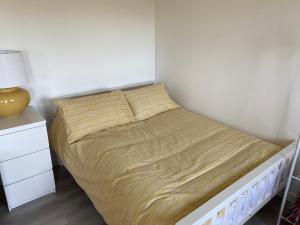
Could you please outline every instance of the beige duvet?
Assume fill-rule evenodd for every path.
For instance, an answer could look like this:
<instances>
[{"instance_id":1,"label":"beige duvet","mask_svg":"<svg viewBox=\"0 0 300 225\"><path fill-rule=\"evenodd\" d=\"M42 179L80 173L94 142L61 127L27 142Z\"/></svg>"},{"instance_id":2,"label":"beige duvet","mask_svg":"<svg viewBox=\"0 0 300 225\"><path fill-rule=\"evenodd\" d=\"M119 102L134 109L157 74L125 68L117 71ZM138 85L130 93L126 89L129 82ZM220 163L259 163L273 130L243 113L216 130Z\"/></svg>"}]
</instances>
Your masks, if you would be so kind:
<instances>
[{"instance_id":1,"label":"beige duvet","mask_svg":"<svg viewBox=\"0 0 300 225\"><path fill-rule=\"evenodd\" d=\"M175 109L155 116L147 120L114 128L87 136L72 144L68 144L60 116L56 117L50 132L52 146L76 180L79 185L83 188L99 212L109 225L169 225L174 224L179 220L261 163L279 151L278 147L253 137L234 130L190 112L180 109Z\"/></svg>"}]
</instances>

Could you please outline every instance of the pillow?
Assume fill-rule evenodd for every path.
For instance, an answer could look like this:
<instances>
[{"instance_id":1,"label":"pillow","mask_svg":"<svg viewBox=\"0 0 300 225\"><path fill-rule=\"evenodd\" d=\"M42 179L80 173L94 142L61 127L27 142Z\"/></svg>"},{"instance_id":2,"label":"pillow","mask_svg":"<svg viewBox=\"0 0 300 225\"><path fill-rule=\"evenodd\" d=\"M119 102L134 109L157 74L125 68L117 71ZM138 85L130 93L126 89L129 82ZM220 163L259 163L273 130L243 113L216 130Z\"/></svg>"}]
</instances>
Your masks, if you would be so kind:
<instances>
[{"instance_id":1,"label":"pillow","mask_svg":"<svg viewBox=\"0 0 300 225\"><path fill-rule=\"evenodd\" d=\"M127 124L135 121L134 116L126 99L124 95L121 91L114 91L114 92L72 99L64 99L55 101L59 112L62 116L66 130L66 133L68 137L68 143L70 144L74 142L87 135L106 129L113 127Z\"/></svg>"},{"instance_id":2,"label":"pillow","mask_svg":"<svg viewBox=\"0 0 300 225\"><path fill-rule=\"evenodd\" d=\"M136 89L128 91L125 91L125 95L134 114L137 121L145 120L153 116L158 114L172 109L179 108L179 106L171 100L167 93L163 84L159 84Z\"/></svg>"}]
</instances>

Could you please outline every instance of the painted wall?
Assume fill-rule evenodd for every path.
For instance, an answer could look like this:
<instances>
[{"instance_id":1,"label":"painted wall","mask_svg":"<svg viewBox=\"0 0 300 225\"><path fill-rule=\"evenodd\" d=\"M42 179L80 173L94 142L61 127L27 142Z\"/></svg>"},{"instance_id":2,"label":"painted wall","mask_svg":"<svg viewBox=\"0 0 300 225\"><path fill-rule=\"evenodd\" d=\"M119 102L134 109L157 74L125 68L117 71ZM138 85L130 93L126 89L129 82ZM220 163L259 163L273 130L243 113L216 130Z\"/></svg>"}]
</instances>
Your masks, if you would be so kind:
<instances>
[{"instance_id":1,"label":"painted wall","mask_svg":"<svg viewBox=\"0 0 300 225\"><path fill-rule=\"evenodd\" d=\"M0 0L0 49L16 49L25 51L30 78L30 82L27 87L31 93L32 99L31 104L47 114L51 106L48 98L82 92L154 80L155 36L156 30L156 67L157 79L166 82L173 97L186 107L232 126L275 142L282 142L296 137L300 129L300 39L300 2L296 0L231 0L227 1L207 0L157 0L155 9L155 0ZM157 15L155 29L155 11Z\"/></svg>"},{"instance_id":2,"label":"painted wall","mask_svg":"<svg viewBox=\"0 0 300 225\"><path fill-rule=\"evenodd\" d=\"M25 51L29 72L30 83L28 85L32 98L31 104L47 114L50 106L49 98L59 96L98 89L107 88L154 80L155 42L155 0L29 0L0 0L0 49L15 49Z\"/></svg>"},{"instance_id":3,"label":"painted wall","mask_svg":"<svg viewBox=\"0 0 300 225\"><path fill-rule=\"evenodd\" d=\"M300 5L300 0L247 0L243 1L235 0L222 1L214 0L157 0L156 9L156 71L158 80L166 82L172 96L185 107L239 129L277 143L282 143L296 138L300 130Z\"/></svg>"}]
</instances>

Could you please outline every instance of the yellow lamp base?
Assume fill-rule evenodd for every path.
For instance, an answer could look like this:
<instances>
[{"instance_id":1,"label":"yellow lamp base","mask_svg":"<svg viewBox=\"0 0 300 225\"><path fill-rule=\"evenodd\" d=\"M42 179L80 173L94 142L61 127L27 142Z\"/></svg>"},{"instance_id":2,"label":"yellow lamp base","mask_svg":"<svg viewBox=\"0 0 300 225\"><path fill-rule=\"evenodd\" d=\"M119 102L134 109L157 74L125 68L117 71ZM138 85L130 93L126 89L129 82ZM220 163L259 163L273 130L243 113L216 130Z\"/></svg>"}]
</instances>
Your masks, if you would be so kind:
<instances>
[{"instance_id":1,"label":"yellow lamp base","mask_svg":"<svg viewBox=\"0 0 300 225\"><path fill-rule=\"evenodd\" d=\"M26 108L28 105L30 101L30 97L28 91L24 90L26 89L19 88L15 87L17 88L12 88L0 89L0 117L8 118L20 115Z\"/></svg>"}]
</instances>

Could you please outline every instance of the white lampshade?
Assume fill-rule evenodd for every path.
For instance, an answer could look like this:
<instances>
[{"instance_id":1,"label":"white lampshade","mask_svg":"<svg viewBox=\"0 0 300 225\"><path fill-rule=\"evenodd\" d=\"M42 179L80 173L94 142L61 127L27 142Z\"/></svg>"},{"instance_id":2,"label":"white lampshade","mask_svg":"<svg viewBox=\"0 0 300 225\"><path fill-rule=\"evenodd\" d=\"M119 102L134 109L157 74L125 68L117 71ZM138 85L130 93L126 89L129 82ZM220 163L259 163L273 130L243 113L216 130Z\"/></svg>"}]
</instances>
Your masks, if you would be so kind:
<instances>
[{"instance_id":1,"label":"white lampshade","mask_svg":"<svg viewBox=\"0 0 300 225\"><path fill-rule=\"evenodd\" d=\"M21 86L27 83L27 76L22 52L21 51L5 50L0 50L0 89L7 88L9 88Z\"/></svg>"}]
</instances>

